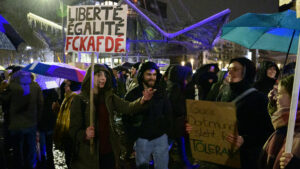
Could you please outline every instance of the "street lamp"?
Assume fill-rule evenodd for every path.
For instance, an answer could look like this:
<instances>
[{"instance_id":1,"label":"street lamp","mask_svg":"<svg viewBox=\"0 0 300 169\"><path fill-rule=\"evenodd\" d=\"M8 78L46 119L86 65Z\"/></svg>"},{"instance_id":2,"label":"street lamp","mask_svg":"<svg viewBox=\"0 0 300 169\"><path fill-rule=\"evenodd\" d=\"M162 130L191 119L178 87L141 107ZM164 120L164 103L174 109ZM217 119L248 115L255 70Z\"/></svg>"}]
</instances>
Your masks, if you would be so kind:
<instances>
[{"instance_id":1,"label":"street lamp","mask_svg":"<svg viewBox=\"0 0 300 169\"><path fill-rule=\"evenodd\" d=\"M277 65L280 70L280 68L281 64L279 62Z\"/></svg>"},{"instance_id":2,"label":"street lamp","mask_svg":"<svg viewBox=\"0 0 300 169\"><path fill-rule=\"evenodd\" d=\"M190 60L192 66L192 70L193 70L194 60L192 57Z\"/></svg>"},{"instance_id":3,"label":"street lamp","mask_svg":"<svg viewBox=\"0 0 300 169\"><path fill-rule=\"evenodd\" d=\"M183 62L182 60L181 65L184 66L185 64L184 60Z\"/></svg>"}]
</instances>

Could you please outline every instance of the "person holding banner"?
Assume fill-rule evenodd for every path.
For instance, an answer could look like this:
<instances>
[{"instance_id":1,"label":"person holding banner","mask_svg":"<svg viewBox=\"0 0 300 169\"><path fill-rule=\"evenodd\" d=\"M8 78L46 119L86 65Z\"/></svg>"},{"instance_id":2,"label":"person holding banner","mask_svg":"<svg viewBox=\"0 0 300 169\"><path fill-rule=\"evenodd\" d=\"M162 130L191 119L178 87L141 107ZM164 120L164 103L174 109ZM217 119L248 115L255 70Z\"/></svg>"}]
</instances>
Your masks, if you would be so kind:
<instances>
[{"instance_id":1,"label":"person holding banner","mask_svg":"<svg viewBox=\"0 0 300 169\"><path fill-rule=\"evenodd\" d=\"M113 124L113 123L119 119L115 119L117 114L120 113L131 114L141 112L147 105L142 105L147 101L151 99L155 90L150 89L143 91L143 96L130 103L121 99L113 93L111 81L111 75L107 69L103 65L96 64L94 67L94 86L93 91L95 100L94 101L94 125L90 125L89 117L90 115L90 108L89 103L91 72L91 66L88 70L82 84L82 89L80 94L74 97L71 107L70 124L69 132L75 146L72 161L71 163L72 169L117 169L118 167L120 152L119 142L120 142ZM94 143L92 148L93 152L90 151L90 140L93 139Z\"/></svg>"},{"instance_id":2,"label":"person holding banner","mask_svg":"<svg viewBox=\"0 0 300 169\"><path fill-rule=\"evenodd\" d=\"M284 153L285 149L284 148L287 131L287 127L288 123L290 108L292 92L293 87L294 75L290 75L280 80L278 87L278 91L276 99L276 111L271 114L272 121L275 131L270 137L267 141L264 147L259 164L261 169L277 169L281 168L292 169L300 168L300 120L299 105L298 107L298 111L296 119L295 128L295 132L294 136L293 143L292 153Z\"/></svg>"},{"instance_id":3,"label":"person holding banner","mask_svg":"<svg viewBox=\"0 0 300 169\"><path fill-rule=\"evenodd\" d=\"M241 168L244 169L258 169L258 158L262 148L267 139L271 134L274 130L268 113L267 106L268 101L266 96L251 87L254 82L255 72L256 72L254 64L249 59L245 58L235 58L230 61L230 64L228 70L228 78L230 87L228 91L224 92L222 96L220 101L230 102L234 102L236 105L237 121L237 125L238 135L229 134L227 137L227 141L231 143L240 150Z\"/></svg>"}]
</instances>

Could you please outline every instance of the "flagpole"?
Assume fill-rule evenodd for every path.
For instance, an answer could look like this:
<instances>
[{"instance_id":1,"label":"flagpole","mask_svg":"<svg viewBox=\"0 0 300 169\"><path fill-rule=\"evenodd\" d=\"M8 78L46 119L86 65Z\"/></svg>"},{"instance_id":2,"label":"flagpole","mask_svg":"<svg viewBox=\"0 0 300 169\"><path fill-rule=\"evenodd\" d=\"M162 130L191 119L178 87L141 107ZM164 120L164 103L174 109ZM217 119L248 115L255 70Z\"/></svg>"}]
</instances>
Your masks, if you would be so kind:
<instances>
[{"instance_id":1,"label":"flagpole","mask_svg":"<svg viewBox=\"0 0 300 169\"><path fill-rule=\"evenodd\" d=\"M93 119L94 115L94 96L93 98L94 94L93 92L94 84L94 52L92 52L91 59L91 73L90 90L90 126L94 126L94 117ZM94 139L92 139L94 138L90 139L90 153L93 154L94 152Z\"/></svg>"},{"instance_id":2,"label":"flagpole","mask_svg":"<svg viewBox=\"0 0 300 169\"><path fill-rule=\"evenodd\" d=\"M298 100L299 93L300 69L300 58L299 60L300 54L299 50L300 48L300 38L299 36L298 45L298 51L297 55L295 72L293 86L292 98L291 101L289 118L287 134L286 139L285 152L290 153L291 153L293 143L293 139L295 126L295 122L297 114Z\"/></svg>"}]
</instances>

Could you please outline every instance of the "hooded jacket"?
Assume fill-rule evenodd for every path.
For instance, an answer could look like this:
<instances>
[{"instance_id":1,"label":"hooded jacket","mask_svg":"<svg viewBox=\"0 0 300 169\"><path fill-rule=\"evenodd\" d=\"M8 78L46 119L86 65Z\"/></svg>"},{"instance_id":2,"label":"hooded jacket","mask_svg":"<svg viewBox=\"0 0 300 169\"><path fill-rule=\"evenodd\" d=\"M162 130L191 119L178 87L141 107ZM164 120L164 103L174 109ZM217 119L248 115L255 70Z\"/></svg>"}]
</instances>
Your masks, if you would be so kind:
<instances>
[{"instance_id":1,"label":"hooded jacket","mask_svg":"<svg viewBox=\"0 0 300 169\"><path fill-rule=\"evenodd\" d=\"M170 133L170 137L177 138L184 136L185 132L185 123L187 114L186 109L186 86L184 83L185 80L191 80L192 76L192 71L189 67L185 67L177 65L172 67L169 73L169 79L167 83L167 92L168 98L170 101L172 107L173 127Z\"/></svg>"},{"instance_id":2,"label":"hooded jacket","mask_svg":"<svg viewBox=\"0 0 300 169\"><path fill-rule=\"evenodd\" d=\"M135 134L135 138L142 138L150 140L160 137L164 134L168 134L172 125L171 120L172 119L171 106L166 93L163 88L159 86L159 79L156 79L155 88L157 90L151 100L149 101L148 108L144 110L140 116L134 117L138 119L133 120L136 122L133 133ZM143 76L144 72L150 69L155 69L158 77L159 70L155 63L151 62L146 62L141 65L138 74L138 79L139 85L135 88L127 93L124 100L132 101L142 96L142 93L144 89L143 85L143 81L144 77Z\"/></svg>"},{"instance_id":3,"label":"hooded jacket","mask_svg":"<svg viewBox=\"0 0 300 169\"><path fill-rule=\"evenodd\" d=\"M273 89L273 85L274 86L279 75L279 70L276 64L268 61L269 62L263 62L261 65L261 67L258 75L258 79L256 83L255 82L254 87L258 90L262 92L266 95ZM267 76L267 70L272 67L275 67L276 71L276 73L275 78L271 78Z\"/></svg>"},{"instance_id":4,"label":"hooded jacket","mask_svg":"<svg viewBox=\"0 0 300 169\"><path fill-rule=\"evenodd\" d=\"M4 102L8 103L9 109L9 124L8 126L9 130L18 130L26 128L37 127L40 117L40 113L42 112L43 104L43 97L42 92L40 88L37 83L33 82L31 75L31 73L20 70L13 74L12 76L6 92L0 96Z\"/></svg>"},{"instance_id":5,"label":"hooded jacket","mask_svg":"<svg viewBox=\"0 0 300 169\"><path fill-rule=\"evenodd\" d=\"M243 98L236 102L236 106L237 126L239 135L243 137L244 142L240 148L240 153L241 163L242 169L257 169L258 158L262 148L267 139L271 134L274 130L272 125L271 120L268 114L267 105L268 101L267 97L258 91L254 91L247 95ZM222 100L228 102L233 100L244 92L251 87L254 81L255 73L255 67L253 63L249 60L245 58L235 58L230 61L230 63L235 61L240 63L243 67L243 78L240 82L234 83L230 83L230 87L228 95L223 95Z\"/></svg>"},{"instance_id":6,"label":"hooded jacket","mask_svg":"<svg viewBox=\"0 0 300 169\"><path fill-rule=\"evenodd\" d=\"M95 130L94 147L94 154L90 154L90 142L84 138L87 136L85 134L86 128L90 126L90 106L89 94L90 76L91 70L89 69L83 81L82 86L82 92L74 97L70 110L71 113L70 118L70 124L69 133L75 144L74 150L74 154L72 162L72 169L99 169L99 128L99 124L97 119L99 119L94 106L94 112L93 114ZM101 71L105 72L107 80L105 85L101 92L102 92L109 115L109 126L110 140L112 147L116 163L119 165L120 155L125 148L120 144L120 137L122 130L119 130L120 125L121 121L120 114L131 114L139 112L143 110L143 106L139 103L140 99L139 98L131 103L125 101L114 94L111 83L111 75L104 66L96 64L95 66L94 73Z\"/></svg>"}]
</instances>

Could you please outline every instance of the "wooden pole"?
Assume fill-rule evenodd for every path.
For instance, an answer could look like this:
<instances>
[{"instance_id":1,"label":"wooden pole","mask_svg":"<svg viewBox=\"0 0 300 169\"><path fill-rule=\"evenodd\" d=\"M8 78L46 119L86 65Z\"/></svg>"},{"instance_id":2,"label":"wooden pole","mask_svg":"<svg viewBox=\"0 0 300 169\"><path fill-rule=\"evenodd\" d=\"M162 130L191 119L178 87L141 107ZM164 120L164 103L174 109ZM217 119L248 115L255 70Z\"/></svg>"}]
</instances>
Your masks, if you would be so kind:
<instances>
[{"instance_id":1,"label":"wooden pole","mask_svg":"<svg viewBox=\"0 0 300 169\"><path fill-rule=\"evenodd\" d=\"M289 118L287 135L286 139L285 152L290 153L291 153L293 143L293 139L295 126L295 122L297 114L298 100L299 90L300 72L300 58L299 60L300 54L299 50L300 46L300 38L299 36L298 45L298 51L297 55L295 72L293 85L292 100L291 98L290 113Z\"/></svg>"},{"instance_id":2,"label":"wooden pole","mask_svg":"<svg viewBox=\"0 0 300 169\"><path fill-rule=\"evenodd\" d=\"M90 126L94 126L94 96L93 98L94 94L93 92L94 84L94 51L91 56L91 73L90 90ZM94 152L94 139L91 139L90 142L90 153L93 154Z\"/></svg>"}]
</instances>

